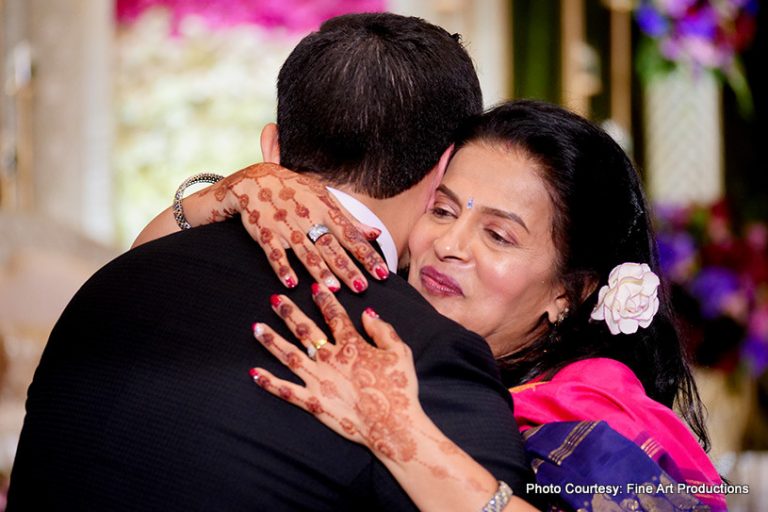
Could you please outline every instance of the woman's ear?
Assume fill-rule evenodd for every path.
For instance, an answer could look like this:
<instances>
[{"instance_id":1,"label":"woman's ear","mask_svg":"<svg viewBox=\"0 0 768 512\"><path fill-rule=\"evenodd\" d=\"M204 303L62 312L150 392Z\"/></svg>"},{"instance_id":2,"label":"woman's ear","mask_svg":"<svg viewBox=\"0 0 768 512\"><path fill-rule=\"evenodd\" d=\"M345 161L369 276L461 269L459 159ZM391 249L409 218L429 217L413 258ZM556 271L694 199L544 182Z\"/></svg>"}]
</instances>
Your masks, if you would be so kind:
<instances>
[{"instance_id":1,"label":"woman's ear","mask_svg":"<svg viewBox=\"0 0 768 512\"><path fill-rule=\"evenodd\" d=\"M561 283L555 289L554 293L555 297L547 309L547 315L550 323L555 324L562 320L567 314L570 305L566 295L565 288ZM596 276L590 276L585 278L580 300L582 304L597 288L598 284L598 280Z\"/></svg>"},{"instance_id":2,"label":"woman's ear","mask_svg":"<svg viewBox=\"0 0 768 512\"><path fill-rule=\"evenodd\" d=\"M260 140L261 148L264 162L280 164L280 158L279 135L278 126L274 123L268 123L262 130Z\"/></svg>"},{"instance_id":3,"label":"woman's ear","mask_svg":"<svg viewBox=\"0 0 768 512\"><path fill-rule=\"evenodd\" d=\"M558 324L568 313L569 303L563 289L563 292L552 301L546 312L547 313L548 321L552 324Z\"/></svg>"}]
</instances>

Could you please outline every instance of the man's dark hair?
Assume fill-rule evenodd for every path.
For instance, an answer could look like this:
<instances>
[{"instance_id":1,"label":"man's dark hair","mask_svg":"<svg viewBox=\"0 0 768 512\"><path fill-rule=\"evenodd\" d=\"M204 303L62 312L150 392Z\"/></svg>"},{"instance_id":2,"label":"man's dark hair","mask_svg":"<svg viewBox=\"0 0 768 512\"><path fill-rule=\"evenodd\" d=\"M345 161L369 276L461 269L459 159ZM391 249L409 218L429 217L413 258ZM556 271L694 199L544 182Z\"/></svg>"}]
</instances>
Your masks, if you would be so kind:
<instances>
[{"instance_id":1,"label":"man's dark hair","mask_svg":"<svg viewBox=\"0 0 768 512\"><path fill-rule=\"evenodd\" d=\"M451 144L454 132L462 120L482 110L481 90L472 62L457 37L421 19L386 13L344 15L326 21L319 29L302 40L284 63L278 77L278 120L281 164L296 171L314 173L331 184L350 184L357 191L376 198L392 197L414 186L435 166L444 150Z\"/></svg>"}]
</instances>

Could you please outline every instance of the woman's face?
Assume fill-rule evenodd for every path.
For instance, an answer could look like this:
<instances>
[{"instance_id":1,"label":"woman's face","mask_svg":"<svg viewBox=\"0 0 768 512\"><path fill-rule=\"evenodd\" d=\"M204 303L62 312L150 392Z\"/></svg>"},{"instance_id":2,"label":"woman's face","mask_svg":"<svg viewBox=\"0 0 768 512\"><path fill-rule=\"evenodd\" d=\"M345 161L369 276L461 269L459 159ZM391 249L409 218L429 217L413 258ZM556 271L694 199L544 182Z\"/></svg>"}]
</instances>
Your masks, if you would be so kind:
<instances>
[{"instance_id":1,"label":"woman's face","mask_svg":"<svg viewBox=\"0 0 768 512\"><path fill-rule=\"evenodd\" d=\"M542 314L547 313L553 321L564 304L562 287L555 282L556 253L552 238L553 206L548 193L532 162L521 151L511 151L479 142L468 144L456 153L437 192L434 206L417 223L410 236L409 245L411 257L409 281L439 312L485 337L497 357L508 354L539 333L533 331Z\"/></svg>"}]
</instances>

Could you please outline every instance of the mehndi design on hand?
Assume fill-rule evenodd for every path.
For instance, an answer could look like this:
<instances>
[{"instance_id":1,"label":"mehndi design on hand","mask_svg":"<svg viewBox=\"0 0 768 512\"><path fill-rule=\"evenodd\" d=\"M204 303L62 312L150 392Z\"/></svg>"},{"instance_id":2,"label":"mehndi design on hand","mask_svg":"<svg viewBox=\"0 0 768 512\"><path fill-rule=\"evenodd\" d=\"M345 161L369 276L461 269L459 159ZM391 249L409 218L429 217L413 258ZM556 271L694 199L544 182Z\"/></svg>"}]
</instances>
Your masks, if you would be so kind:
<instances>
[{"instance_id":1,"label":"mehndi design on hand","mask_svg":"<svg viewBox=\"0 0 768 512\"><path fill-rule=\"evenodd\" d=\"M287 259L286 249L291 248L313 277L335 291L340 288L339 277L353 290L360 292L367 288L367 280L346 254L345 247L378 279L385 279L389 274L386 264L367 239L375 239L380 232L374 228L366 228L366 237L350 219L350 215L335 200L321 183L310 177L297 174L275 164L263 163L249 166L225 178L213 186L200 192L200 197L212 192L214 199L222 204L220 209L212 208L206 222L216 222L240 213L244 226L265 252L273 269L287 287L296 287L298 280ZM305 235L313 224L325 224L331 232L319 238L315 245ZM310 219L314 215L321 218Z\"/></svg>"},{"instance_id":2,"label":"mehndi design on hand","mask_svg":"<svg viewBox=\"0 0 768 512\"><path fill-rule=\"evenodd\" d=\"M391 325L382 321L370 307L363 313L363 325L377 345L371 345L364 340L335 296L325 287L313 283L313 297L333 335L334 344L328 343L319 348L316 360L311 359L295 345L287 341L264 323L254 324L254 335L265 347L306 383L306 387L283 380L260 368L253 369L251 374L257 384L269 392L312 413L327 426L347 438L371 448L382 460L390 460L399 464L417 463L427 468L434 477L456 479L473 491L485 490L476 480L459 478L451 472L451 461L456 457L468 457L454 443L446 439L439 440L419 429L412 419L424 414L418 399L418 385L410 349L399 337ZM280 295L272 298L272 307L304 347L309 348L315 339L330 339L287 297ZM427 463L419 458L420 447L430 444L440 452L444 464Z\"/></svg>"}]
</instances>

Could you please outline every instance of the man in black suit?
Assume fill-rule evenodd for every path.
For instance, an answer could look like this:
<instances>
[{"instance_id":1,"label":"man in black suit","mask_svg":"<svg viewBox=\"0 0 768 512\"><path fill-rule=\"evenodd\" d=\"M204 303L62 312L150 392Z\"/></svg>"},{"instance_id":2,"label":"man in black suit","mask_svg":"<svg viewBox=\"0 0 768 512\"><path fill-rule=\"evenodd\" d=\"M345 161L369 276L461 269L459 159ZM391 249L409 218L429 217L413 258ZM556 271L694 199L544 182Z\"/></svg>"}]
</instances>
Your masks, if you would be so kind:
<instances>
[{"instance_id":1,"label":"man in black suit","mask_svg":"<svg viewBox=\"0 0 768 512\"><path fill-rule=\"evenodd\" d=\"M270 308L269 295L283 290L266 257L236 220L183 231L141 246L114 260L94 275L72 299L53 331L29 391L26 418L11 478L8 511L35 510L413 510L414 506L388 472L366 449L342 439L304 412L256 388L247 373L252 366L262 366L284 378L295 378L252 338L251 323L265 320L287 335ZM339 194L339 201L382 219L384 254L401 251L408 233L445 168L451 133L463 118L481 110L480 89L470 60L460 44L443 30L415 18L378 14L346 16L331 20L301 42L283 66L278 83L278 129L271 124L262 140L265 157L301 171L310 172L349 195ZM482 339L439 315L399 277L393 275L359 295L342 290L338 296L355 320L368 305L397 327L400 335L412 348L419 377L421 403L437 425L490 471L519 491L527 475L521 441L511 413L509 395L501 384L490 351ZM293 260L301 285L287 294L321 326L322 320L310 298L310 276Z\"/></svg>"}]
</instances>

